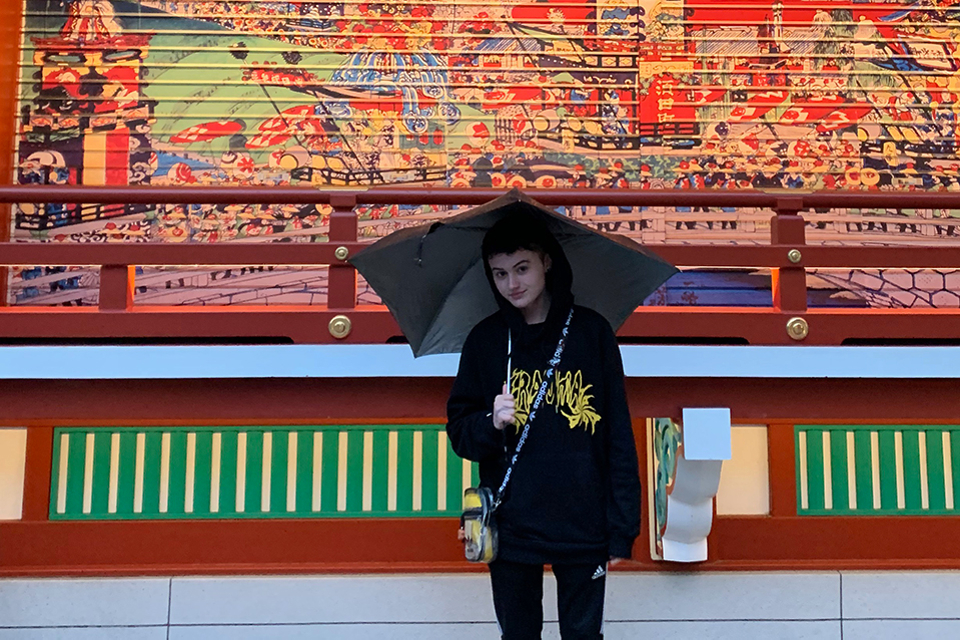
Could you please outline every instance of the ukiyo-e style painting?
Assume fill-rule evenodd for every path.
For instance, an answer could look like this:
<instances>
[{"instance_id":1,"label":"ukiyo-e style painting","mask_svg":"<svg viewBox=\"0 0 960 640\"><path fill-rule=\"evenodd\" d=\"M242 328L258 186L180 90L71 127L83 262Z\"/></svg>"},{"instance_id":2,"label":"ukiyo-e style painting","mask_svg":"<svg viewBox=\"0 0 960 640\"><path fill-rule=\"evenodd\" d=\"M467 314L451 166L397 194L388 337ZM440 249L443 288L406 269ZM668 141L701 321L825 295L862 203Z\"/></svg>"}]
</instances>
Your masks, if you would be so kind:
<instances>
[{"instance_id":1,"label":"ukiyo-e style painting","mask_svg":"<svg viewBox=\"0 0 960 640\"><path fill-rule=\"evenodd\" d=\"M115 185L303 185L358 188L386 184L473 186L954 191L960 189L958 150L960 4L951 1L889 2L730 0L506 0L346 1L25 0L18 162L21 183ZM14 239L45 242L210 242L323 240L328 226L327 209L279 204L271 206L22 205L15 215ZM137 304L324 303L324 270L239 268L214 272L145 270L138 275ZM733 209L571 207L567 214L648 243L768 243L770 212ZM950 271L818 270L810 274L811 306L958 306L960 273ZM808 241L852 244L951 244L960 242L960 222L955 211L906 209L902 211L808 211ZM681 273L649 299L647 304L770 305L770 272L751 270ZM22 267L11 274L11 304L81 305L96 303L96 272ZM397 206L359 208L361 235L372 240L398 228L448 215L448 210ZM376 302L376 296L361 285L361 302Z\"/></svg>"}]
</instances>

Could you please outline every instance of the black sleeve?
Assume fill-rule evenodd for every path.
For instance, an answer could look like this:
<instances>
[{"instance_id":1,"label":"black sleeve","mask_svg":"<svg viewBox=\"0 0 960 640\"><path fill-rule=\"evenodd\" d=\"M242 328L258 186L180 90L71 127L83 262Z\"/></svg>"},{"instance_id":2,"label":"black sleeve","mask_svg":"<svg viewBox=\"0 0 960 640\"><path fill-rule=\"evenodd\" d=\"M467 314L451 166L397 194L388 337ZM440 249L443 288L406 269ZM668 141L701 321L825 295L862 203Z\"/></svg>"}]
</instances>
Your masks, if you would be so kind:
<instances>
[{"instance_id":1,"label":"black sleeve","mask_svg":"<svg viewBox=\"0 0 960 640\"><path fill-rule=\"evenodd\" d=\"M622 359L615 335L605 322L601 345L603 355L605 400L604 407L608 438L608 489L607 512L609 552L612 557L629 558L634 541L640 530L640 512L641 488L636 447L626 396Z\"/></svg>"},{"instance_id":2,"label":"black sleeve","mask_svg":"<svg viewBox=\"0 0 960 640\"><path fill-rule=\"evenodd\" d=\"M447 423L446 430L453 449L460 457L474 461L502 453L505 440L503 432L494 427L492 418L493 398L484 393L484 389L490 386L482 379L480 361L483 354L478 336L478 331L474 330L468 337L462 349L458 372L447 405Z\"/></svg>"}]
</instances>

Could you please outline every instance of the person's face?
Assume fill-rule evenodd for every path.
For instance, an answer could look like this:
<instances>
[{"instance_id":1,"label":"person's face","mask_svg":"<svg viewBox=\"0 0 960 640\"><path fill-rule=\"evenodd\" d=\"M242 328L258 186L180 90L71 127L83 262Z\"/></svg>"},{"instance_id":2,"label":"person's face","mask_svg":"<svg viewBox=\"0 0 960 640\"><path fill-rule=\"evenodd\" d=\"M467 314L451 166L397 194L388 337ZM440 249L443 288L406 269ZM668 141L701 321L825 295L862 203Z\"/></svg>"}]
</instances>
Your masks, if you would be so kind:
<instances>
[{"instance_id":1,"label":"person's face","mask_svg":"<svg viewBox=\"0 0 960 640\"><path fill-rule=\"evenodd\" d=\"M496 254L490 257L488 261L495 285L499 293L515 307L522 311L533 311L543 304L544 298L546 272L550 267L551 262L550 257L531 250L522 249L510 254Z\"/></svg>"}]
</instances>

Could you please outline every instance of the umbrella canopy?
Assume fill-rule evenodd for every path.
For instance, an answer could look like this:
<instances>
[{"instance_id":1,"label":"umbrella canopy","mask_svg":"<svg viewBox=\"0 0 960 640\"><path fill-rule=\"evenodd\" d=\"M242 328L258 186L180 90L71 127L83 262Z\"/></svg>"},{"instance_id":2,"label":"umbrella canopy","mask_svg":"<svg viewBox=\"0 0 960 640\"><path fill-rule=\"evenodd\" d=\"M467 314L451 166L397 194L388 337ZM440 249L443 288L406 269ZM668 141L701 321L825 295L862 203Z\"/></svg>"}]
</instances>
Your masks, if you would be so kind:
<instances>
[{"instance_id":1,"label":"umbrella canopy","mask_svg":"<svg viewBox=\"0 0 960 640\"><path fill-rule=\"evenodd\" d=\"M459 352L470 330L481 320L497 311L498 305L482 264L481 245L486 232L499 220L514 213L526 213L540 219L561 245L573 271L572 292L576 303L601 313L616 330L646 297L678 270L627 237L597 231L550 210L516 189L488 203L439 222L399 230L359 252L350 261L372 286L396 319L416 356Z\"/></svg>"}]
</instances>

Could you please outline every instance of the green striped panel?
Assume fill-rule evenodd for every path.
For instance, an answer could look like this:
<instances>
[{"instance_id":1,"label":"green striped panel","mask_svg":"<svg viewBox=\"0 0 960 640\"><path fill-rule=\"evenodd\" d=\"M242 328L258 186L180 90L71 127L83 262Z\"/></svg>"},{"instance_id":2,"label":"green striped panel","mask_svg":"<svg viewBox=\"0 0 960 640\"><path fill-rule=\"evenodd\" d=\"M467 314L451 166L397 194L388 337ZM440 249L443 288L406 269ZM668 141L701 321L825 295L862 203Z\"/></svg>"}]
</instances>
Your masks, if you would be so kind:
<instances>
[{"instance_id":1,"label":"green striped panel","mask_svg":"<svg viewBox=\"0 0 960 640\"><path fill-rule=\"evenodd\" d=\"M352 430L347 432L346 475L346 512L361 512L363 491L363 461L364 457L363 432L359 430ZM343 478L342 471L340 477Z\"/></svg>"},{"instance_id":2,"label":"green striped panel","mask_svg":"<svg viewBox=\"0 0 960 640\"><path fill-rule=\"evenodd\" d=\"M137 433L130 431L124 431L119 433L119 441L117 494L116 517L141 517L134 515L134 501L136 474Z\"/></svg>"},{"instance_id":3,"label":"green striped panel","mask_svg":"<svg viewBox=\"0 0 960 640\"><path fill-rule=\"evenodd\" d=\"M881 509L885 512L898 509L896 467L895 433L890 430L885 430L878 433Z\"/></svg>"},{"instance_id":4,"label":"green striped panel","mask_svg":"<svg viewBox=\"0 0 960 640\"><path fill-rule=\"evenodd\" d=\"M960 448L960 426L868 425L798 425L795 429L795 444L797 448L797 487L798 499L805 490L807 497L806 504L798 500L798 514L803 515L951 515L959 512L951 496L960 496L960 456L951 454L952 487L946 487L948 475L945 470L943 438L945 433L954 452ZM848 464L848 433L853 435L853 476L856 504L850 505L850 482ZM805 468L799 468L803 461L799 454L801 432L806 437ZM823 433L829 433L829 445L824 452ZM824 455L829 456L830 470L828 480ZM874 491L879 492L879 506L875 504ZM801 487L805 475L807 484ZM880 484L874 486L877 476Z\"/></svg>"},{"instance_id":5,"label":"green striped panel","mask_svg":"<svg viewBox=\"0 0 960 640\"><path fill-rule=\"evenodd\" d=\"M55 433L50 519L171 519L307 517L416 517L457 516L461 510L465 463L454 452L441 425L374 425L366 426L280 426L109 428L58 428ZM88 505L84 505L85 476L92 477ZM477 482L477 464L467 467L473 485ZM269 478L269 488L264 495L264 479ZM88 434L93 450L87 453Z\"/></svg>"},{"instance_id":6,"label":"green striped panel","mask_svg":"<svg viewBox=\"0 0 960 640\"><path fill-rule=\"evenodd\" d=\"M314 472L314 433L305 431L293 431L297 438L296 477L296 513L306 513L312 511L314 496L315 477Z\"/></svg>"},{"instance_id":7,"label":"green striped panel","mask_svg":"<svg viewBox=\"0 0 960 640\"><path fill-rule=\"evenodd\" d=\"M213 432L209 431L196 432L195 439L194 476L193 503L193 511L203 513L209 513L211 508L211 495L213 476Z\"/></svg>"},{"instance_id":8,"label":"green striped panel","mask_svg":"<svg viewBox=\"0 0 960 640\"><path fill-rule=\"evenodd\" d=\"M413 460L414 456L414 435L412 431L398 431L398 458L397 481L397 512L404 513L413 513L414 473L413 465L400 464L400 461Z\"/></svg>"},{"instance_id":9,"label":"green striped panel","mask_svg":"<svg viewBox=\"0 0 960 640\"><path fill-rule=\"evenodd\" d=\"M829 430L830 436L831 481L831 490L833 509L850 509L847 436L845 431Z\"/></svg>"},{"instance_id":10,"label":"green striped panel","mask_svg":"<svg viewBox=\"0 0 960 640\"><path fill-rule=\"evenodd\" d=\"M925 430L926 458L930 510L946 510L946 499L943 451L943 431L939 430Z\"/></svg>"},{"instance_id":11,"label":"green striped panel","mask_svg":"<svg viewBox=\"0 0 960 640\"><path fill-rule=\"evenodd\" d=\"M158 430L144 433L143 483L141 509L142 514L155 515L159 514L160 508L161 473L161 464L162 452L161 447L162 435Z\"/></svg>"},{"instance_id":12,"label":"green striped panel","mask_svg":"<svg viewBox=\"0 0 960 640\"><path fill-rule=\"evenodd\" d=\"M187 464L188 436L187 430L175 430L170 432L169 474L168 495L168 508L166 514L171 515L181 515L186 513L186 486Z\"/></svg>"},{"instance_id":13,"label":"green striped panel","mask_svg":"<svg viewBox=\"0 0 960 640\"><path fill-rule=\"evenodd\" d=\"M436 431L423 431L422 436L422 476L421 487L422 503L421 510L427 512L436 511L438 503L438 473L437 469L439 456L438 451L438 435Z\"/></svg>"},{"instance_id":14,"label":"green striped panel","mask_svg":"<svg viewBox=\"0 0 960 640\"><path fill-rule=\"evenodd\" d=\"M245 499L243 505L244 512L248 514L262 514L263 462L263 431L247 430L245 434L246 449L245 464Z\"/></svg>"},{"instance_id":15,"label":"green striped panel","mask_svg":"<svg viewBox=\"0 0 960 640\"><path fill-rule=\"evenodd\" d=\"M389 440L390 432L379 430L372 433L372 443L373 447L372 456L371 485L371 511L383 513L388 510L389 484Z\"/></svg>"},{"instance_id":16,"label":"green striped panel","mask_svg":"<svg viewBox=\"0 0 960 640\"><path fill-rule=\"evenodd\" d=\"M807 430L806 436L807 482L807 491L809 508L813 510L824 510L824 464L822 430Z\"/></svg>"},{"instance_id":17,"label":"green striped panel","mask_svg":"<svg viewBox=\"0 0 960 640\"><path fill-rule=\"evenodd\" d=\"M902 458L904 485L904 500L905 508L909 510L918 510L922 508L922 483L920 459L920 446L919 442L920 430L907 430L902 432Z\"/></svg>"},{"instance_id":18,"label":"green striped panel","mask_svg":"<svg viewBox=\"0 0 960 640\"><path fill-rule=\"evenodd\" d=\"M99 432L95 434L92 502L91 505L93 513L106 513L109 507L109 479L112 435L107 432Z\"/></svg>"},{"instance_id":19,"label":"green striped panel","mask_svg":"<svg viewBox=\"0 0 960 640\"><path fill-rule=\"evenodd\" d=\"M321 513L336 513L338 506L338 474L340 441L339 432L333 431L328 431L321 434L322 442L321 487Z\"/></svg>"},{"instance_id":20,"label":"green striped panel","mask_svg":"<svg viewBox=\"0 0 960 640\"><path fill-rule=\"evenodd\" d=\"M221 517L233 517L237 512L237 498L238 440L238 431L231 429L222 429L217 432L220 436L220 450L219 501L217 514Z\"/></svg>"},{"instance_id":21,"label":"green striped panel","mask_svg":"<svg viewBox=\"0 0 960 640\"><path fill-rule=\"evenodd\" d=\"M868 513L874 511L873 492L872 453L871 434L869 430L859 429L854 431L855 467L855 476L857 507L857 512Z\"/></svg>"},{"instance_id":22,"label":"green striped panel","mask_svg":"<svg viewBox=\"0 0 960 640\"><path fill-rule=\"evenodd\" d=\"M68 448L67 461L68 465L66 499L66 513L81 512L82 508L84 485L86 446L86 433L73 433L68 436Z\"/></svg>"},{"instance_id":23,"label":"green striped panel","mask_svg":"<svg viewBox=\"0 0 960 640\"><path fill-rule=\"evenodd\" d=\"M285 431L275 431L271 433L272 441L272 454L270 462L271 473L270 480L270 498L269 513L282 513L287 511L287 491L289 448L289 438L290 430Z\"/></svg>"}]
</instances>

